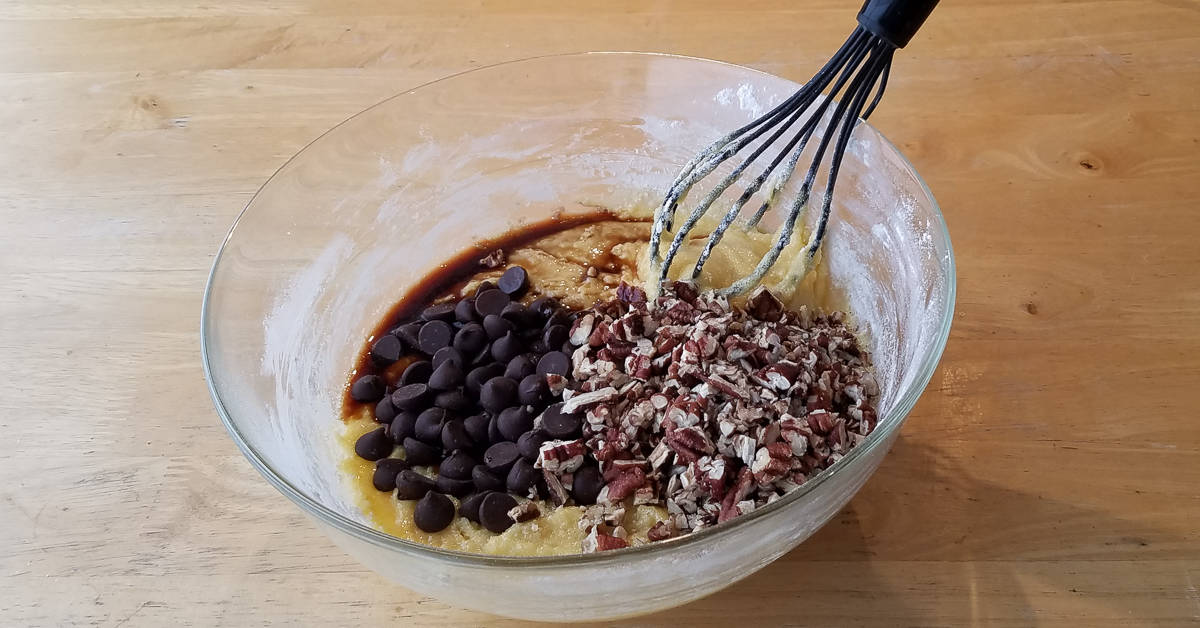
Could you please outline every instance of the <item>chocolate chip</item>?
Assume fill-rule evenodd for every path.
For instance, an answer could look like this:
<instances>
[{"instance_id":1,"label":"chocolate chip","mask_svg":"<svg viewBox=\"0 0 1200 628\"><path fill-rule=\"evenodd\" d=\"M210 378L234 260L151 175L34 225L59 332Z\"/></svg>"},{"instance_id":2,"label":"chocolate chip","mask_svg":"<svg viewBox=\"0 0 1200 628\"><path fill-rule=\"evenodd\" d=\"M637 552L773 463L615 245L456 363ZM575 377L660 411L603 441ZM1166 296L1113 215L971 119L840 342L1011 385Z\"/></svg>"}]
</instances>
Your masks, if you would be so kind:
<instances>
[{"instance_id":1,"label":"chocolate chip","mask_svg":"<svg viewBox=\"0 0 1200 628\"><path fill-rule=\"evenodd\" d=\"M546 408L541 417L542 428L551 438L560 439L572 438L577 435L582 425L583 417L578 414L566 414L562 412L563 403L555 403Z\"/></svg>"},{"instance_id":2,"label":"chocolate chip","mask_svg":"<svg viewBox=\"0 0 1200 628\"><path fill-rule=\"evenodd\" d=\"M490 446L484 453L483 461L489 470L498 474L502 474L507 473L513 464L517 461L520 456L515 443L506 441L501 441Z\"/></svg>"},{"instance_id":3,"label":"chocolate chip","mask_svg":"<svg viewBox=\"0 0 1200 628\"><path fill-rule=\"evenodd\" d=\"M474 308L474 299L470 298L466 298L457 302L454 311L455 318L460 322L469 323L478 319L477 313Z\"/></svg>"},{"instance_id":4,"label":"chocolate chip","mask_svg":"<svg viewBox=\"0 0 1200 628\"><path fill-rule=\"evenodd\" d=\"M463 422L465 431L471 440L477 444L483 445L489 443L488 426L491 417L484 415L474 415L466 418Z\"/></svg>"},{"instance_id":5,"label":"chocolate chip","mask_svg":"<svg viewBox=\"0 0 1200 628\"><path fill-rule=\"evenodd\" d=\"M369 461L374 461L388 456L393 451L393 444L391 439L387 436L385 428L381 427L364 434L358 438L355 444L355 451L358 456Z\"/></svg>"},{"instance_id":6,"label":"chocolate chip","mask_svg":"<svg viewBox=\"0 0 1200 628\"><path fill-rule=\"evenodd\" d=\"M559 308L558 304L554 298L542 296L536 299L529 305L530 310L536 312L543 318L547 318Z\"/></svg>"},{"instance_id":7,"label":"chocolate chip","mask_svg":"<svg viewBox=\"0 0 1200 628\"><path fill-rule=\"evenodd\" d=\"M459 497L469 494L475 490L475 486L473 481L469 479L463 480L450 478L446 476L440 475L435 479L435 485L438 491Z\"/></svg>"},{"instance_id":8,"label":"chocolate chip","mask_svg":"<svg viewBox=\"0 0 1200 628\"><path fill-rule=\"evenodd\" d=\"M411 322L398 326L390 332L402 340L406 348L413 351L417 350L419 345L418 338L419 332L423 324L418 322Z\"/></svg>"},{"instance_id":9,"label":"chocolate chip","mask_svg":"<svg viewBox=\"0 0 1200 628\"><path fill-rule=\"evenodd\" d=\"M547 348L542 340L540 332L536 330L527 330L527 332L522 334L522 338L527 344L530 351L539 356L547 351Z\"/></svg>"},{"instance_id":10,"label":"chocolate chip","mask_svg":"<svg viewBox=\"0 0 1200 628\"><path fill-rule=\"evenodd\" d=\"M507 334L515 329L514 324L496 314L484 317L482 325L489 338L495 340L503 337Z\"/></svg>"},{"instance_id":11,"label":"chocolate chip","mask_svg":"<svg viewBox=\"0 0 1200 628\"><path fill-rule=\"evenodd\" d=\"M429 355L434 355L439 349L450 345L454 335L454 331L450 324L444 321L436 320L427 323L422 327L418 337L418 345L421 351Z\"/></svg>"},{"instance_id":12,"label":"chocolate chip","mask_svg":"<svg viewBox=\"0 0 1200 628\"><path fill-rule=\"evenodd\" d=\"M380 337L372 346L370 353L373 363L377 366L382 367L386 367L396 362L403 355L404 351L403 343L398 337L388 334Z\"/></svg>"},{"instance_id":13,"label":"chocolate chip","mask_svg":"<svg viewBox=\"0 0 1200 628\"><path fill-rule=\"evenodd\" d=\"M475 308L478 315L485 318L490 315L499 315L503 311L504 307L511 302L510 296L498 290L493 289L482 292L477 295L475 299Z\"/></svg>"},{"instance_id":14,"label":"chocolate chip","mask_svg":"<svg viewBox=\"0 0 1200 628\"><path fill-rule=\"evenodd\" d=\"M375 488L380 491L389 492L395 489L397 476L400 472L409 468L408 462L398 458L381 458L376 464L372 478L372 482Z\"/></svg>"},{"instance_id":15,"label":"chocolate chip","mask_svg":"<svg viewBox=\"0 0 1200 628\"><path fill-rule=\"evenodd\" d=\"M541 375L553 374L566 376L571 370L571 359L567 354L560 351L552 351L542 356L539 360L537 365L536 372Z\"/></svg>"},{"instance_id":16,"label":"chocolate chip","mask_svg":"<svg viewBox=\"0 0 1200 628\"><path fill-rule=\"evenodd\" d=\"M501 491L505 490L505 479L492 472L484 465L480 464L473 468L471 474L472 480L479 491Z\"/></svg>"},{"instance_id":17,"label":"chocolate chip","mask_svg":"<svg viewBox=\"0 0 1200 628\"><path fill-rule=\"evenodd\" d=\"M402 443L405 438L411 437L415 437L415 425L418 414L412 411L399 411L396 416L392 421L388 429L389 435L395 443Z\"/></svg>"},{"instance_id":18,"label":"chocolate chip","mask_svg":"<svg viewBox=\"0 0 1200 628\"><path fill-rule=\"evenodd\" d=\"M489 364L495 361L491 358L490 351L490 346L485 346L477 355L470 356L469 367L472 368Z\"/></svg>"},{"instance_id":19,"label":"chocolate chip","mask_svg":"<svg viewBox=\"0 0 1200 628\"><path fill-rule=\"evenodd\" d=\"M386 392L386 382L377 375L369 374L360 377L353 382L350 389L351 396L355 401L362 402L375 402L381 399Z\"/></svg>"},{"instance_id":20,"label":"chocolate chip","mask_svg":"<svg viewBox=\"0 0 1200 628\"><path fill-rule=\"evenodd\" d=\"M505 369L504 376L515 381L519 381L528 375L534 373L535 369L535 364L527 355L518 355L509 361Z\"/></svg>"},{"instance_id":21,"label":"chocolate chip","mask_svg":"<svg viewBox=\"0 0 1200 628\"><path fill-rule=\"evenodd\" d=\"M428 385L432 390L440 391L451 390L462 384L465 378L459 364L452 360L448 360L435 368L429 379Z\"/></svg>"},{"instance_id":22,"label":"chocolate chip","mask_svg":"<svg viewBox=\"0 0 1200 628\"><path fill-rule=\"evenodd\" d=\"M512 405L516 399L517 389L517 382L504 377L494 377L486 382L480 389L480 403L485 409L496 413Z\"/></svg>"},{"instance_id":23,"label":"chocolate chip","mask_svg":"<svg viewBox=\"0 0 1200 628\"><path fill-rule=\"evenodd\" d=\"M486 491L473 494L466 497L459 503L459 514L463 517L475 523L480 523L480 509L483 501L491 491Z\"/></svg>"},{"instance_id":24,"label":"chocolate chip","mask_svg":"<svg viewBox=\"0 0 1200 628\"><path fill-rule=\"evenodd\" d=\"M503 337L494 341L491 346L491 355L497 362L506 363L524 351L523 342L511 331Z\"/></svg>"},{"instance_id":25,"label":"chocolate chip","mask_svg":"<svg viewBox=\"0 0 1200 628\"><path fill-rule=\"evenodd\" d=\"M464 359L462 354L456 349L450 346L439 349L433 356L431 362L435 372L439 366L451 361L461 368L464 364Z\"/></svg>"},{"instance_id":26,"label":"chocolate chip","mask_svg":"<svg viewBox=\"0 0 1200 628\"><path fill-rule=\"evenodd\" d=\"M501 313L501 317L512 322L519 327L533 326L538 324L538 315L532 312L522 304L517 302L513 302L504 307Z\"/></svg>"},{"instance_id":27,"label":"chocolate chip","mask_svg":"<svg viewBox=\"0 0 1200 628\"><path fill-rule=\"evenodd\" d=\"M543 375L531 374L523 378L518 385L518 399L520 403L527 405L535 405L544 400L549 394L549 388Z\"/></svg>"},{"instance_id":28,"label":"chocolate chip","mask_svg":"<svg viewBox=\"0 0 1200 628\"><path fill-rule=\"evenodd\" d=\"M488 281L482 281L477 287L475 292L475 296L477 297L484 292L489 290L496 289L495 283Z\"/></svg>"},{"instance_id":29,"label":"chocolate chip","mask_svg":"<svg viewBox=\"0 0 1200 628\"><path fill-rule=\"evenodd\" d=\"M481 502L479 514L479 519L482 525L491 532L499 534L505 531L515 523L507 513L518 505L516 499L506 493L494 492L486 496Z\"/></svg>"},{"instance_id":30,"label":"chocolate chip","mask_svg":"<svg viewBox=\"0 0 1200 628\"><path fill-rule=\"evenodd\" d=\"M470 479L472 470L476 465L476 461L467 453L460 451L456 451L441 462L438 469L438 473L452 479Z\"/></svg>"},{"instance_id":31,"label":"chocolate chip","mask_svg":"<svg viewBox=\"0 0 1200 628\"><path fill-rule=\"evenodd\" d=\"M542 340L547 348L556 348L560 346L569 339L569 329L566 325L556 324L546 328L542 336Z\"/></svg>"},{"instance_id":32,"label":"chocolate chip","mask_svg":"<svg viewBox=\"0 0 1200 628\"><path fill-rule=\"evenodd\" d=\"M528 273L522 266L512 266L505 271L497 281L497 286L503 293L513 296L520 296L528 286Z\"/></svg>"},{"instance_id":33,"label":"chocolate chip","mask_svg":"<svg viewBox=\"0 0 1200 628\"><path fill-rule=\"evenodd\" d=\"M406 469L399 472L395 478L396 494L397 499L402 500L416 500L425 496L428 492L434 488L434 482L425 476L417 472L410 469Z\"/></svg>"},{"instance_id":34,"label":"chocolate chip","mask_svg":"<svg viewBox=\"0 0 1200 628\"><path fill-rule=\"evenodd\" d=\"M525 495L534 484L537 478L538 473L530 462L522 458L515 461L506 478L506 485L508 490L513 493L520 495Z\"/></svg>"},{"instance_id":35,"label":"chocolate chip","mask_svg":"<svg viewBox=\"0 0 1200 628\"><path fill-rule=\"evenodd\" d=\"M533 417L522 405L505 409L498 414L498 426L501 434L506 440L515 441L523 434L533 428Z\"/></svg>"},{"instance_id":36,"label":"chocolate chip","mask_svg":"<svg viewBox=\"0 0 1200 628\"><path fill-rule=\"evenodd\" d=\"M489 381L493 378L503 375L505 369L504 365L498 364L487 364L487 365L476 367L469 372L465 380L465 390L470 395L478 397L485 382Z\"/></svg>"},{"instance_id":37,"label":"chocolate chip","mask_svg":"<svg viewBox=\"0 0 1200 628\"><path fill-rule=\"evenodd\" d=\"M420 413L415 424L415 437L424 442L433 445L441 444L441 435L442 427L447 415L446 410L439 408L429 408Z\"/></svg>"},{"instance_id":38,"label":"chocolate chip","mask_svg":"<svg viewBox=\"0 0 1200 628\"><path fill-rule=\"evenodd\" d=\"M442 494L431 491L418 501L413 513L413 520L417 527L426 532L431 533L441 531L450 525L455 515L455 506L450 498Z\"/></svg>"},{"instance_id":39,"label":"chocolate chip","mask_svg":"<svg viewBox=\"0 0 1200 628\"><path fill-rule=\"evenodd\" d=\"M504 440L499 431L497 418L494 416L489 420L488 431L488 442L492 443L496 443Z\"/></svg>"},{"instance_id":40,"label":"chocolate chip","mask_svg":"<svg viewBox=\"0 0 1200 628\"><path fill-rule=\"evenodd\" d=\"M488 334L481 324L473 322L469 322L459 329L454 338L453 342L454 348L463 354L473 356L486 347L489 339Z\"/></svg>"},{"instance_id":41,"label":"chocolate chip","mask_svg":"<svg viewBox=\"0 0 1200 628\"><path fill-rule=\"evenodd\" d=\"M441 436L442 445L445 450L450 451L469 448L475 443L467 431L463 420L451 420L445 422L442 427Z\"/></svg>"},{"instance_id":42,"label":"chocolate chip","mask_svg":"<svg viewBox=\"0 0 1200 628\"><path fill-rule=\"evenodd\" d=\"M443 321L448 322L454 320L455 308L455 304L447 302L443 303L434 304L424 309L420 314L420 318L425 321Z\"/></svg>"},{"instance_id":43,"label":"chocolate chip","mask_svg":"<svg viewBox=\"0 0 1200 628\"><path fill-rule=\"evenodd\" d=\"M397 413L396 409L392 403L390 397L386 396L376 404L374 411L374 416L376 421L382 423L389 423L393 420Z\"/></svg>"},{"instance_id":44,"label":"chocolate chip","mask_svg":"<svg viewBox=\"0 0 1200 628\"><path fill-rule=\"evenodd\" d=\"M403 440L403 446L405 453L405 458L412 466L426 466L434 464L440 460L441 454L440 450L436 447L425 443L413 437L408 437Z\"/></svg>"},{"instance_id":45,"label":"chocolate chip","mask_svg":"<svg viewBox=\"0 0 1200 628\"><path fill-rule=\"evenodd\" d=\"M531 462L535 462L538 458L541 446L547 439L546 434L539 430L532 430L523 434L518 438L517 443L518 451L523 458Z\"/></svg>"},{"instance_id":46,"label":"chocolate chip","mask_svg":"<svg viewBox=\"0 0 1200 628\"><path fill-rule=\"evenodd\" d=\"M402 386L394 391L391 396L392 404L399 410L414 410L421 409L424 405L428 397L429 390L426 384L422 383L415 383Z\"/></svg>"},{"instance_id":47,"label":"chocolate chip","mask_svg":"<svg viewBox=\"0 0 1200 628\"><path fill-rule=\"evenodd\" d=\"M572 324L571 316L561 309L557 309L548 315L545 325L546 329L558 325L563 325L569 330Z\"/></svg>"},{"instance_id":48,"label":"chocolate chip","mask_svg":"<svg viewBox=\"0 0 1200 628\"><path fill-rule=\"evenodd\" d=\"M582 467L575 472L571 489L572 495L576 502L581 505L594 505L598 496L604 485L604 480L597 466L592 465Z\"/></svg>"},{"instance_id":49,"label":"chocolate chip","mask_svg":"<svg viewBox=\"0 0 1200 628\"><path fill-rule=\"evenodd\" d=\"M459 413L466 413L475 409L475 405L473 401L464 394L461 390L456 389L438 393L434 399L434 405L452 412Z\"/></svg>"},{"instance_id":50,"label":"chocolate chip","mask_svg":"<svg viewBox=\"0 0 1200 628\"><path fill-rule=\"evenodd\" d=\"M411 363L404 371L400 380L400 386L427 382L433 370L433 366L429 361L421 360Z\"/></svg>"}]
</instances>

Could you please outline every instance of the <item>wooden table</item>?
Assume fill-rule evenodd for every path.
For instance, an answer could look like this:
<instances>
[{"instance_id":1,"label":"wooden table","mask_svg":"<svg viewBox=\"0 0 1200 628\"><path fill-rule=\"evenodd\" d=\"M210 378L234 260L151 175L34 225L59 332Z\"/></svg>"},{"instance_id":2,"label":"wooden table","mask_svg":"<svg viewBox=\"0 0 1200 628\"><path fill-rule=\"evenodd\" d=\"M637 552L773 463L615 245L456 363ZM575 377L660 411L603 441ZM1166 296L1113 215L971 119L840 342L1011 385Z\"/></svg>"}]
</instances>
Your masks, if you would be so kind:
<instances>
[{"instance_id":1,"label":"wooden table","mask_svg":"<svg viewBox=\"0 0 1200 628\"><path fill-rule=\"evenodd\" d=\"M504 623L488 616L456 610L391 585L342 554L242 459L212 410L200 366L198 328L201 294L212 257L233 218L275 168L323 130L386 96L450 73L511 59L581 50L652 50L723 59L802 80L843 39L858 0L552 2L511 0L461 3L334 1L0 0L0 625L391 625ZM641 621L648 625L1071 625L1182 625L1200 621L1200 33L1200 3L1195 0L947 1L897 62L887 100L873 119L916 163L945 209L959 262L959 307L948 349L935 377L882 468L844 512L802 547L745 581L707 599Z\"/></svg>"}]
</instances>

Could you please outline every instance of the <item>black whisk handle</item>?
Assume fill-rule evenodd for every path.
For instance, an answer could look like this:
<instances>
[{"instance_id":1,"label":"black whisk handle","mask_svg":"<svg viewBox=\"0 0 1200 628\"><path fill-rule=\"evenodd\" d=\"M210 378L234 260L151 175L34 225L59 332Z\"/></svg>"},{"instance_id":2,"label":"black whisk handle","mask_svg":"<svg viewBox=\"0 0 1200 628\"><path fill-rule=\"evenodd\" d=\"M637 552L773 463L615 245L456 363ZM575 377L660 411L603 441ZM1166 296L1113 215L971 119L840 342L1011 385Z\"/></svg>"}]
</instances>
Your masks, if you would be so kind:
<instances>
[{"instance_id":1,"label":"black whisk handle","mask_svg":"<svg viewBox=\"0 0 1200 628\"><path fill-rule=\"evenodd\" d=\"M898 48L903 48L915 34L938 3L938 0L867 0L857 16L859 24L872 33L886 40Z\"/></svg>"}]
</instances>

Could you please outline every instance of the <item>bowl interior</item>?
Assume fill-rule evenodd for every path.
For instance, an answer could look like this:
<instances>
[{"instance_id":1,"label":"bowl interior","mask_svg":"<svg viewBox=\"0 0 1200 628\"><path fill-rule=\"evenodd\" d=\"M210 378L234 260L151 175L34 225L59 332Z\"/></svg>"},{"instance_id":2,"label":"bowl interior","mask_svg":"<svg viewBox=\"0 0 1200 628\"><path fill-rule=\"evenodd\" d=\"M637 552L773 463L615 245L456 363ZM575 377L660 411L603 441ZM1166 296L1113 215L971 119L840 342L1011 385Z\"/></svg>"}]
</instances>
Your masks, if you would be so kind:
<instances>
[{"instance_id":1,"label":"bowl interior","mask_svg":"<svg viewBox=\"0 0 1200 628\"><path fill-rule=\"evenodd\" d=\"M721 134L758 116L798 88L795 83L739 67L689 58L635 54L592 54L537 59L476 70L405 92L358 115L318 139L281 168L249 203L221 250L206 295L202 328L206 370L219 411L251 461L287 495L324 521L372 536L339 476L335 438L342 386L366 334L408 286L472 243L558 212L585 212L591 207L654 206L682 164ZM927 189L901 154L869 125L860 124L844 161L824 256L835 297L854 312L873 353L882 390L880 440L899 425L931 375L947 336L953 303L953 260L943 220ZM379 541L412 546L391 537Z\"/></svg>"}]
</instances>

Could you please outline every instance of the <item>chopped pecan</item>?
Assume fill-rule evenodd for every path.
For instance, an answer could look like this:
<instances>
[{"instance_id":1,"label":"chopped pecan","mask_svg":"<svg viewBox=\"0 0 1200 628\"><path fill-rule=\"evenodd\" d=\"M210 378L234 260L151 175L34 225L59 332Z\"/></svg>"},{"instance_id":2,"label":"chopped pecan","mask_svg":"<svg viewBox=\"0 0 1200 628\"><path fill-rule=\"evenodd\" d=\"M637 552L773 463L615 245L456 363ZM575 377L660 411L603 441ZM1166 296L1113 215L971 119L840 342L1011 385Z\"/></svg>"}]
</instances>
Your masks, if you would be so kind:
<instances>
[{"instance_id":1,"label":"chopped pecan","mask_svg":"<svg viewBox=\"0 0 1200 628\"><path fill-rule=\"evenodd\" d=\"M718 502L723 499L730 473L730 468L726 459L720 456L712 457L706 457L697 462L698 469L696 476L708 495Z\"/></svg>"},{"instance_id":2,"label":"chopped pecan","mask_svg":"<svg viewBox=\"0 0 1200 628\"><path fill-rule=\"evenodd\" d=\"M583 553L592 553L623 548L628 547L628 541L600 531L598 527L594 527L587 537L582 542L582 548Z\"/></svg>"},{"instance_id":3,"label":"chopped pecan","mask_svg":"<svg viewBox=\"0 0 1200 628\"><path fill-rule=\"evenodd\" d=\"M547 384L552 395L557 396L561 395L567 386L567 380L564 376L552 373L545 376Z\"/></svg>"},{"instance_id":4,"label":"chopped pecan","mask_svg":"<svg viewBox=\"0 0 1200 628\"><path fill-rule=\"evenodd\" d=\"M540 511L535 502L531 501L520 501L518 505L508 511L509 518L516 522L522 522L531 520L540 516Z\"/></svg>"},{"instance_id":5,"label":"chopped pecan","mask_svg":"<svg viewBox=\"0 0 1200 628\"><path fill-rule=\"evenodd\" d=\"M728 491L721 503L720 512L718 518L718 522L723 522L739 514L736 509L736 504L744 499L750 493L753 488L753 475L750 467L744 467L740 469L732 490Z\"/></svg>"},{"instance_id":6,"label":"chopped pecan","mask_svg":"<svg viewBox=\"0 0 1200 628\"><path fill-rule=\"evenodd\" d=\"M621 501L633 493L646 482L646 477L645 472L639 467L634 467L621 473L607 484L604 490L607 503L615 504Z\"/></svg>"},{"instance_id":7,"label":"chopped pecan","mask_svg":"<svg viewBox=\"0 0 1200 628\"><path fill-rule=\"evenodd\" d=\"M810 412L807 418L808 425L812 431L821 434L826 434L834 427L834 417L826 410L823 409Z\"/></svg>"},{"instance_id":8,"label":"chopped pecan","mask_svg":"<svg viewBox=\"0 0 1200 628\"><path fill-rule=\"evenodd\" d=\"M590 392L580 393L572 396L564 402L560 412L566 414L571 414L587 406L611 400L617 396L618 392L615 388L609 386Z\"/></svg>"},{"instance_id":9,"label":"chopped pecan","mask_svg":"<svg viewBox=\"0 0 1200 628\"><path fill-rule=\"evenodd\" d=\"M788 443L791 449L793 456L799 457L804 455L808 449L808 435L811 434L811 430L806 421L803 422L795 417L786 414L779 420L780 435L784 442Z\"/></svg>"},{"instance_id":10,"label":"chopped pecan","mask_svg":"<svg viewBox=\"0 0 1200 628\"><path fill-rule=\"evenodd\" d=\"M670 518L665 520L661 520L654 524L647 533L647 537L649 541L658 541L672 538L676 533L676 527Z\"/></svg>"},{"instance_id":11,"label":"chopped pecan","mask_svg":"<svg viewBox=\"0 0 1200 628\"><path fill-rule=\"evenodd\" d=\"M595 321L595 315L591 313L587 313L575 320L570 331L569 340L573 345L580 346L585 345L592 332Z\"/></svg>"},{"instance_id":12,"label":"chopped pecan","mask_svg":"<svg viewBox=\"0 0 1200 628\"><path fill-rule=\"evenodd\" d=\"M653 361L650 356L638 355L631 355L625 359L625 371L638 380L646 381L652 376L653 370Z\"/></svg>"},{"instance_id":13,"label":"chopped pecan","mask_svg":"<svg viewBox=\"0 0 1200 628\"><path fill-rule=\"evenodd\" d=\"M608 342L612 339L609 326L605 321L596 321L591 332L587 339L587 344L592 347L605 347Z\"/></svg>"},{"instance_id":14,"label":"chopped pecan","mask_svg":"<svg viewBox=\"0 0 1200 628\"><path fill-rule=\"evenodd\" d=\"M648 459L651 469L656 471L667 461L671 454L671 450L668 444L661 439L649 455Z\"/></svg>"},{"instance_id":15,"label":"chopped pecan","mask_svg":"<svg viewBox=\"0 0 1200 628\"><path fill-rule=\"evenodd\" d=\"M700 427L693 425L668 431L664 439L680 460L688 462L695 462L704 454L711 454L714 450L713 444L707 435Z\"/></svg>"},{"instance_id":16,"label":"chopped pecan","mask_svg":"<svg viewBox=\"0 0 1200 628\"><path fill-rule=\"evenodd\" d=\"M620 526L624 519L626 514L625 508L618 506L606 508L604 513L603 520L608 526Z\"/></svg>"},{"instance_id":17,"label":"chopped pecan","mask_svg":"<svg viewBox=\"0 0 1200 628\"><path fill-rule=\"evenodd\" d=\"M846 425L846 420L839 418L834 421L834 426L829 432L827 439L833 451L837 453L841 453L847 450L848 441Z\"/></svg>"},{"instance_id":18,"label":"chopped pecan","mask_svg":"<svg viewBox=\"0 0 1200 628\"><path fill-rule=\"evenodd\" d=\"M690 304L695 304L700 294L694 284L681 281L676 281L671 285L671 289L678 298Z\"/></svg>"},{"instance_id":19,"label":"chopped pecan","mask_svg":"<svg viewBox=\"0 0 1200 628\"><path fill-rule=\"evenodd\" d=\"M747 300L747 308L751 315L762 321L778 321L785 310L784 304L768 290L764 287L760 286L751 293Z\"/></svg>"},{"instance_id":20,"label":"chopped pecan","mask_svg":"<svg viewBox=\"0 0 1200 628\"><path fill-rule=\"evenodd\" d=\"M634 504L639 505L656 504L658 501L654 488L650 486L644 485L635 490L634 495Z\"/></svg>"},{"instance_id":21,"label":"chopped pecan","mask_svg":"<svg viewBox=\"0 0 1200 628\"><path fill-rule=\"evenodd\" d=\"M554 440L544 442L539 450L537 459L534 466L550 472L559 474L573 472L582 466L587 449L582 439L568 441L564 440Z\"/></svg>"},{"instance_id":22,"label":"chopped pecan","mask_svg":"<svg viewBox=\"0 0 1200 628\"><path fill-rule=\"evenodd\" d=\"M479 260L479 266L490 269L498 268L506 264L506 253L501 249L495 249Z\"/></svg>"},{"instance_id":23,"label":"chopped pecan","mask_svg":"<svg viewBox=\"0 0 1200 628\"><path fill-rule=\"evenodd\" d=\"M736 434L730 439L733 447L733 454L741 460L747 466L753 464L755 454L758 444L756 440L744 434Z\"/></svg>"},{"instance_id":24,"label":"chopped pecan","mask_svg":"<svg viewBox=\"0 0 1200 628\"><path fill-rule=\"evenodd\" d=\"M547 487L551 501L556 505L560 506L567 502L569 494L562 480L558 474L548 470L542 469L543 477Z\"/></svg>"},{"instance_id":25,"label":"chopped pecan","mask_svg":"<svg viewBox=\"0 0 1200 628\"><path fill-rule=\"evenodd\" d=\"M866 367L867 359L840 315L821 315L804 309L790 313L768 290L757 290L743 310L710 293L701 294L688 284L669 284L652 303L630 286L619 286L617 298L596 304L572 323L572 379L562 391L565 411L584 412L583 442L599 460L605 483L597 502L606 509L608 526L620 525L610 517L631 497L634 503L664 503L670 515L666 521L678 531L700 529L770 502L857 446L877 421L872 404L879 388ZM547 476L546 487L557 501L556 483ZM552 474L564 488L570 476ZM597 533L618 537L602 525ZM557 459L541 463L556 469Z\"/></svg>"},{"instance_id":26,"label":"chopped pecan","mask_svg":"<svg viewBox=\"0 0 1200 628\"><path fill-rule=\"evenodd\" d=\"M647 297L646 293L641 288L630 285L623 281L617 287L615 293L617 299L626 303L644 303Z\"/></svg>"},{"instance_id":27,"label":"chopped pecan","mask_svg":"<svg viewBox=\"0 0 1200 628\"><path fill-rule=\"evenodd\" d=\"M756 453L751 468L755 481L762 485L771 483L787 474L791 468L791 447L786 443L776 443L759 448Z\"/></svg>"}]
</instances>

